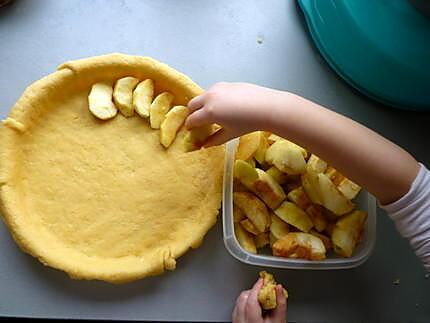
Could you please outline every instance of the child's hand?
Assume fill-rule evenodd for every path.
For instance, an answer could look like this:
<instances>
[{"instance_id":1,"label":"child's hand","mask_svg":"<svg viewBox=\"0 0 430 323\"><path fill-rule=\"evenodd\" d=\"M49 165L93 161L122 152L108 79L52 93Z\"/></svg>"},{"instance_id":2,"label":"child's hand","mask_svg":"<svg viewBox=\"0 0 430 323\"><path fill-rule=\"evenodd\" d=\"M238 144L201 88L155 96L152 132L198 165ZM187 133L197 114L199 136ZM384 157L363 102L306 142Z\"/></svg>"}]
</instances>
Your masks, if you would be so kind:
<instances>
[{"instance_id":1,"label":"child's hand","mask_svg":"<svg viewBox=\"0 0 430 323\"><path fill-rule=\"evenodd\" d=\"M277 307L264 317L262 311L261 307L258 301L258 293L263 284L263 280L260 278L254 285L251 290L243 291L237 299L235 307L233 311L232 318L233 323L286 323L286 314L287 306L286 299L283 293L283 289L281 285L276 285Z\"/></svg>"},{"instance_id":2,"label":"child's hand","mask_svg":"<svg viewBox=\"0 0 430 323\"><path fill-rule=\"evenodd\" d=\"M256 130L267 130L270 126L270 121L276 113L275 106L280 103L282 98L285 98L288 93L274 90L246 83L223 83L216 84L207 91L191 100L188 105L191 112L186 121L186 127L189 129L214 123L221 125L222 129L208 139L204 146L210 146L222 144L231 139ZM285 104L285 100L281 103Z\"/></svg>"}]
</instances>

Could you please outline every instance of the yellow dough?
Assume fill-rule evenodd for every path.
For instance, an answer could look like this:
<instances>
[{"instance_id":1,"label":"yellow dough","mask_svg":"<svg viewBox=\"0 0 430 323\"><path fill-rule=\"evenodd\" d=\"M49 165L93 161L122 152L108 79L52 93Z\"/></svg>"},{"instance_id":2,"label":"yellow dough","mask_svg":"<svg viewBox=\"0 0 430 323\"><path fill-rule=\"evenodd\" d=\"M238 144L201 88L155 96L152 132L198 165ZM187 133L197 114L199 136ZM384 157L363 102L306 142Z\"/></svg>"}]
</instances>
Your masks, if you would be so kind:
<instances>
[{"instance_id":1,"label":"yellow dough","mask_svg":"<svg viewBox=\"0 0 430 323\"><path fill-rule=\"evenodd\" d=\"M131 281L176 268L176 259L189 249L198 247L209 229L215 224L221 199L224 147L217 147L186 153L183 140L186 131L181 130L168 150L159 143L159 130L152 130L146 121L140 117L126 118L119 113L114 119L103 121L94 118L88 110L88 95L92 85L98 82L113 82L125 76L132 76L140 80L153 79L156 94L168 91L174 95L173 105L186 105L191 98L201 93L201 89L186 76L161 63L149 58L119 54L112 54L64 63L57 71L32 84L24 93L0 128L0 193L2 216L18 245L46 265L65 271L74 279L97 279L117 283Z\"/></svg>"}]
</instances>

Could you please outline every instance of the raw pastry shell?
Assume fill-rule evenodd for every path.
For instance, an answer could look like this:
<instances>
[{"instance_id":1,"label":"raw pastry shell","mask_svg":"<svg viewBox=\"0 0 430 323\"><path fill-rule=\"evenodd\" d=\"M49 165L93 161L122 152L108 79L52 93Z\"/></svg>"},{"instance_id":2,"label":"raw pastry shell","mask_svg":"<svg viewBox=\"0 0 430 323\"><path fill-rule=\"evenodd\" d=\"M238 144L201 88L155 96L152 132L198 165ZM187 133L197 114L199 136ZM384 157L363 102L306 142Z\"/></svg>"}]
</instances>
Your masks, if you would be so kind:
<instances>
[{"instance_id":1,"label":"raw pastry shell","mask_svg":"<svg viewBox=\"0 0 430 323\"><path fill-rule=\"evenodd\" d=\"M175 260L189 249L198 247L209 229L215 224L221 200L224 147L218 147L185 153L182 144L183 131L172 145L167 151L159 143L159 131L150 129L148 121L137 116L126 118L119 114L112 120L101 121L93 117L88 110L87 97L92 84L101 81L114 81L125 76L133 76L141 79L152 78L155 83L155 92L169 91L175 95L174 105L186 105L191 98L201 93L202 89L186 76L151 58L118 54L111 54L63 63L57 71L32 84L23 93L0 128L0 201L3 218L15 240L22 250L36 257L45 265L65 271L74 279L96 279L116 283L126 282L161 273L166 269L175 269Z\"/></svg>"}]
</instances>

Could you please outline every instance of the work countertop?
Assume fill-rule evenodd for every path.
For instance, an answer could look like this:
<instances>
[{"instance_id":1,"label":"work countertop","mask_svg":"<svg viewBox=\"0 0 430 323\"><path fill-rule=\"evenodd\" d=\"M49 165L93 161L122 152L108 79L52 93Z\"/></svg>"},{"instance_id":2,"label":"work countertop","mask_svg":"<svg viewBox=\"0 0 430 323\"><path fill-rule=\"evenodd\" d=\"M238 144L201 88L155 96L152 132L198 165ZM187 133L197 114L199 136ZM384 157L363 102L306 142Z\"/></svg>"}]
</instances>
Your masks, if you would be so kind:
<instances>
[{"instance_id":1,"label":"work countertop","mask_svg":"<svg viewBox=\"0 0 430 323\"><path fill-rule=\"evenodd\" d=\"M11 5L0 9L0 117L4 118L27 85L53 71L63 61L114 52L151 56L185 73L205 88L218 81L245 81L295 92L363 123L404 147L426 164L430 166L430 152L428 148L430 115L398 111L369 100L348 86L334 74L318 53L309 36L302 16L295 2L291 0L251 1L247 0L177 1L170 0L118 1L15 0ZM175 271L129 284L116 286L100 282L74 281L61 272L45 267L31 257L20 252L4 226L0 223L0 316L29 316L33 317L130 319L153 320L228 321L236 298L241 290L249 288L262 268L242 264L230 256L223 246L221 220L208 234L201 248L189 252L179 260ZM375 250L369 260L359 268L339 271L309 271L273 270L278 280L287 286L290 294L288 315L291 321L411 321L430 322L430 280L406 242L397 233L393 225L383 212L379 210Z\"/></svg>"}]
</instances>

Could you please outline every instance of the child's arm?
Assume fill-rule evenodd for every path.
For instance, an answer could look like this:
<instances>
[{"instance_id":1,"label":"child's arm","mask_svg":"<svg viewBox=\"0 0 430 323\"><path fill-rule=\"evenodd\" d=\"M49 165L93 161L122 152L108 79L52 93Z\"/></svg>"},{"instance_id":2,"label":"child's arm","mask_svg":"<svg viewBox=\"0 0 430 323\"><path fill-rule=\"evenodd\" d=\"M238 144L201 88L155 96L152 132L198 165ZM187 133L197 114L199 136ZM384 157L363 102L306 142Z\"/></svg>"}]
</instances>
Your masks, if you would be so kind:
<instances>
[{"instance_id":1,"label":"child's arm","mask_svg":"<svg viewBox=\"0 0 430 323\"><path fill-rule=\"evenodd\" d=\"M291 93L273 90L249 84L237 83L221 83L214 86L208 91L190 101L189 108L193 111L185 122L188 128L214 123L221 125L222 129L209 138L205 146L217 145L246 133L258 130L267 130L289 139L307 148L324 159L340 171L375 195L382 204L388 204L383 207L394 221L401 235L409 240L415 252L423 262L426 269L430 271L430 173L424 166L420 166L413 157L401 148L360 124Z\"/></svg>"},{"instance_id":2,"label":"child's arm","mask_svg":"<svg viewBox=\"0 0 430 323\"><path fill-rule=\"evenodd\" d=\"M258 130L267 130L289 139L307 148L332 165L349 178L365 188L379 199L381 204L387 204L397 200L408 192L419 170L419 164L412 156L401 148L369 129L351 120L303 98L287 92L278 91L244 83L219 83L200 96L190 101L189 108L194 112L187 118L186 126L190 128L216 122L224 128L209 139L205 146L220 144L246 133Z\"/></svg>"}]
</instances>

